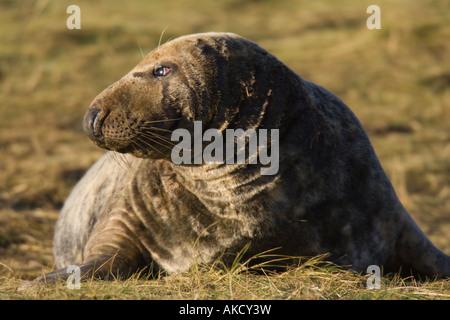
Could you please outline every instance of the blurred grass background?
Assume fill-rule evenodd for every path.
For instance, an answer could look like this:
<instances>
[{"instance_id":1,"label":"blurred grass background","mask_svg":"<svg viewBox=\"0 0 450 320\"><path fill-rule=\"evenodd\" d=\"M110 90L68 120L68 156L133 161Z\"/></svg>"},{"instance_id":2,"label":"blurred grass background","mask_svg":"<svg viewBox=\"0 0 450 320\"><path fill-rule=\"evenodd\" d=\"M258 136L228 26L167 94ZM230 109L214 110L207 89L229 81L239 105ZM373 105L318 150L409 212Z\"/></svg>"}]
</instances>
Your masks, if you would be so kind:
<instances>
[{"instance_id":1,"label":"blurred grass background","mask_svg":"<svg viewBox=\"0 0 450 320\"><path fill-rule=\"evenodd\" d=\"M402 202L430 239L443 251L450 255L450 5L448 0L306 1L296 0L232 0L98 1L0 0L0 274L7 273L16 278L31 278L53 265L52 248L53 229L60 209L71 189L84 172L103 152L94 146L82 132L81 119L92 99L103 89L124 75L142 59L142 52L146 54L157 46L163 29L162 42L190 33L214 31L234 32L257 42L303 77L325 87L339 96L355 113L367 131L383 166L390 178ZM367 6L377 4L381 9L381 30L370 30L366 28ZM75 4L81 8L81 30L66 29L67 6Z\"/></svg>"}]
</instances>

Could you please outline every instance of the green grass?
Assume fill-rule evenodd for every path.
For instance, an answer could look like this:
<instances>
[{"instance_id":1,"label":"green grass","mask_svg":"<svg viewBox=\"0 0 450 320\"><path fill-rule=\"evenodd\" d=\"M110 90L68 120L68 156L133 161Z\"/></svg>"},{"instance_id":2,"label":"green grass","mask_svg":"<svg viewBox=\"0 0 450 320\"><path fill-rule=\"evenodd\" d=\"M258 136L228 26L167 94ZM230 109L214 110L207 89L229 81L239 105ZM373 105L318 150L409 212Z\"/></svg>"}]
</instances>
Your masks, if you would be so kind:
<instances>
[{"instance_id":1,"label":"green grass","mask_svg":"<svg viewBox=\"0 0 450 320\"><path fill-rule=\"evenodd\" d=\"M80 176L103 152L94 146L83 134L80 123L86 108L99 92L125 74L158 44L163 30L162 42L181 35L197 32L218 31L236 32L259 43L303 77L327 88L344 100L359 118L369 135L384 168L391 179L402 202L430 239L445 253L450 254L450 44L450 13L447 0L380 0L375 3L381 7L381 30L368 30L366 9L374 1L297 1L293 0L161 1L22 1L0 0L0 144L0 299L141 299L391 299L449 299L450 284L445 280L418 282L385 276L381 290L368 290L365 285L367 277L331 267L308 266L290 269L278 274L262 275L243 268L225 271L214 267L200 267L184 274L145 280L135 277L129 280L108 282L92 281L83 284L81 290L68 290L63 284L19 292L14 291L23 282L53 268L52 236L59 209ZM81 30L68 30L66 8L75 3L81 7Z\"/></svg>"}]
</instances>

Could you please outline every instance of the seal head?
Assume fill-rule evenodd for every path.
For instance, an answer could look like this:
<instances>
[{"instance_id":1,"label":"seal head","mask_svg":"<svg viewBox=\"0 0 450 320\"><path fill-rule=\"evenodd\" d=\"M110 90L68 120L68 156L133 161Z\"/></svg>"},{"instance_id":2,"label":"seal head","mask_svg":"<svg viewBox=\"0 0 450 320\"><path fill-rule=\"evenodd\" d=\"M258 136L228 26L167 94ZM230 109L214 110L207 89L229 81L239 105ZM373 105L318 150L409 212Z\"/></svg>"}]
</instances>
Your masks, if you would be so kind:
<instances>
[{"instance_id":1,"label":"seal head","mask_svg":"<svg viewBox=\"0 0 450 320\"><path fill-rule=\"evenodd\" d=\"M265 99L270 95L270 84L263 80L276 70L278 60L257 45L234 34L205 34L181 37L157 48L124 77L104 90L92 103L85 115L83 121L84 131L99 147L146 158L167 158L170 144L170 135L175 129L184 128L193 133L193 121L201 121L205 130L209 128L228 128L234 120L233 126L244 129L258 127L258 100ZM243 110L249 106L256 107L256 110ZM258 77L262 79L256 87Z\"/></svg>"}]
</instances>

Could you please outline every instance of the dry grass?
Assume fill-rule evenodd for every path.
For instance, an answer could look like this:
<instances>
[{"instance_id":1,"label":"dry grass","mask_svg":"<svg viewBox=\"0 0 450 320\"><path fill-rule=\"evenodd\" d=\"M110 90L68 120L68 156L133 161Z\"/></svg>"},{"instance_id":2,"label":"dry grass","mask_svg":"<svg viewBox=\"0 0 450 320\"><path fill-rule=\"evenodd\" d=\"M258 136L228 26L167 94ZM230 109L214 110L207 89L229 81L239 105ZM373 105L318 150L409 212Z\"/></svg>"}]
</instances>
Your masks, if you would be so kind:
<instances>
[{"instance_id":1,"label":"dry grass","mask_svg":"<svg viewBox=\"0 0 450 320\"><path fill-rule=\"evenodd\" d=\"M79 290L67 290L64 284L20 293L14 291L23 280L32 278L53 267L52 236L59 209L75 183L102 152L92 145L82 132L80 124L82 116L89 103L101 90L126 73L147 53L158 44L162 30L168 26L162 41L181 35L195 32L218 31L235 32L254 40L273 53L303 77L322 85L335 93L351 107L368 132L383 166L390 177L402 202L432 241L446 253L450 254L450 34L450 11L446 0L381 0L377 2L382 11L382 30L366 29L366 8L374 1L317 1L301 2L293 0L161 1L76 1L82 11L81 30L68 30L66 8L74 1L22 1L0 0L0 42L0 299L110 298L115 299L149 298L194 299L449 299L449 282L444 280L421 282L386 277L380 290L366 290L365 277L331 267L304 266L274 275L258 275L243 269L230 271L201 267L188 273L149 281L137 278L116 282L89 281Z\"/></svg>"},{"instance_id":2,"label":"dry grass","mask_svg":"<svg viewBox=\"0 0 450 320\"><path fill-rule=\"evenodd\" d=\"M372 300L377 299L388 300L446 300L450 299L450 280L431 280L419 282L411 278L400 278L394 274L382 278L381 288L369 290L367 286L368 275L362 275L349 271L345 271L336 266L329 264L323 264L321 258L314 258L295 268L289 268L285 271L276 273L270 271L249 269L245 264L238 264L233 270L228 270L215 266L195 266L189 271L181 274L166 276L160 274L140 276L135 275L126 280L101 281L93 280L82 282L80 289L68 289L66 281L55 284L34 287L24 291L16 291L23 282L8 274L0 275L0 299L106 299L205 300L300 300L332 300L336 299L355 300Z\"/></svg>"}]
</instances>

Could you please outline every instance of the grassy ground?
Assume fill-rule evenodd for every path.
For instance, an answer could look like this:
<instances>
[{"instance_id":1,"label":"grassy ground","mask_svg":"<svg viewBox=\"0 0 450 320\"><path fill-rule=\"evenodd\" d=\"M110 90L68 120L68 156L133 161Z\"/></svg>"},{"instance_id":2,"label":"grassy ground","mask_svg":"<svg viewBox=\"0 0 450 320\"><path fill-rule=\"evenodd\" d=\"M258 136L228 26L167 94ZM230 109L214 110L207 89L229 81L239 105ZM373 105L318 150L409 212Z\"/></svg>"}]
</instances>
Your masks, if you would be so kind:
<instances>
[{"instance_id":1,"label":"grassy ground","mask_svg":"<svg viewBox=\"0 0 450 320\"><path fill-rule=\"evenodd\" d=\"M443 280L425 281L419 282L411 278L403 279L395 276L383 277L379 289L367 290L367 282L369 275L365 276L342 270L334 266L319 266L315 259L297 268L292 268L282 273L258 272L252 272L241 265L233 270L225 270L208 266L194 268L186 273L168 276L153 275L144 277L134 276L126 280L118 281L100 281L90 280L86 282L81 282L80 289L69 289L65 281L58 284L31 288L24 291L15 291L24 282L9 276L0 277L0 287L4 292L0 294L0 299L142 299L189 300L194 299L213 300L254 300L279 299L286 300L305 299L312 300L349 299L416 300L428 299L439 300L450 300L450 282Z\"/></svg>"},{"instance_id":2,"label":"grassy ground","mask_svg":"<svg viewBox=\"0 0 450 320\"><path fill-rule=\"evenodd\" d=\"M376 151L402 202L430 239L444 252L450 254L450 43L450 9L446 0L315 1L281 0L173 1L24 1L0 0L0 299L112 298L193 299L450 299L450 283L446 280L419 282L392 277L383 278L381 290L368 290L365 285L367 277L327 267L312 266L296 268L277 275L257 275L247 270L224 271L214 268L200 268L183 275L156 278L150 282L136 277L126 281L110 282L89 281L79 290L68 290L64 284L22 292L15 292L17 285L53 268L52 235L59 208L82 173L102 154L82 133L80 121L89 103L101 90L124 75L158 44L162 31L167 28L162 38L163 42L180 35L197 32L216 31L236 32L259 43L303 77L326 87L345 101L359 118L369 134ZM66 7L75 3L81 7L81 30L66 29ZM375 3L381 7L381 30L366 29L366 7Z\"/></svg>"}]
</instances>

